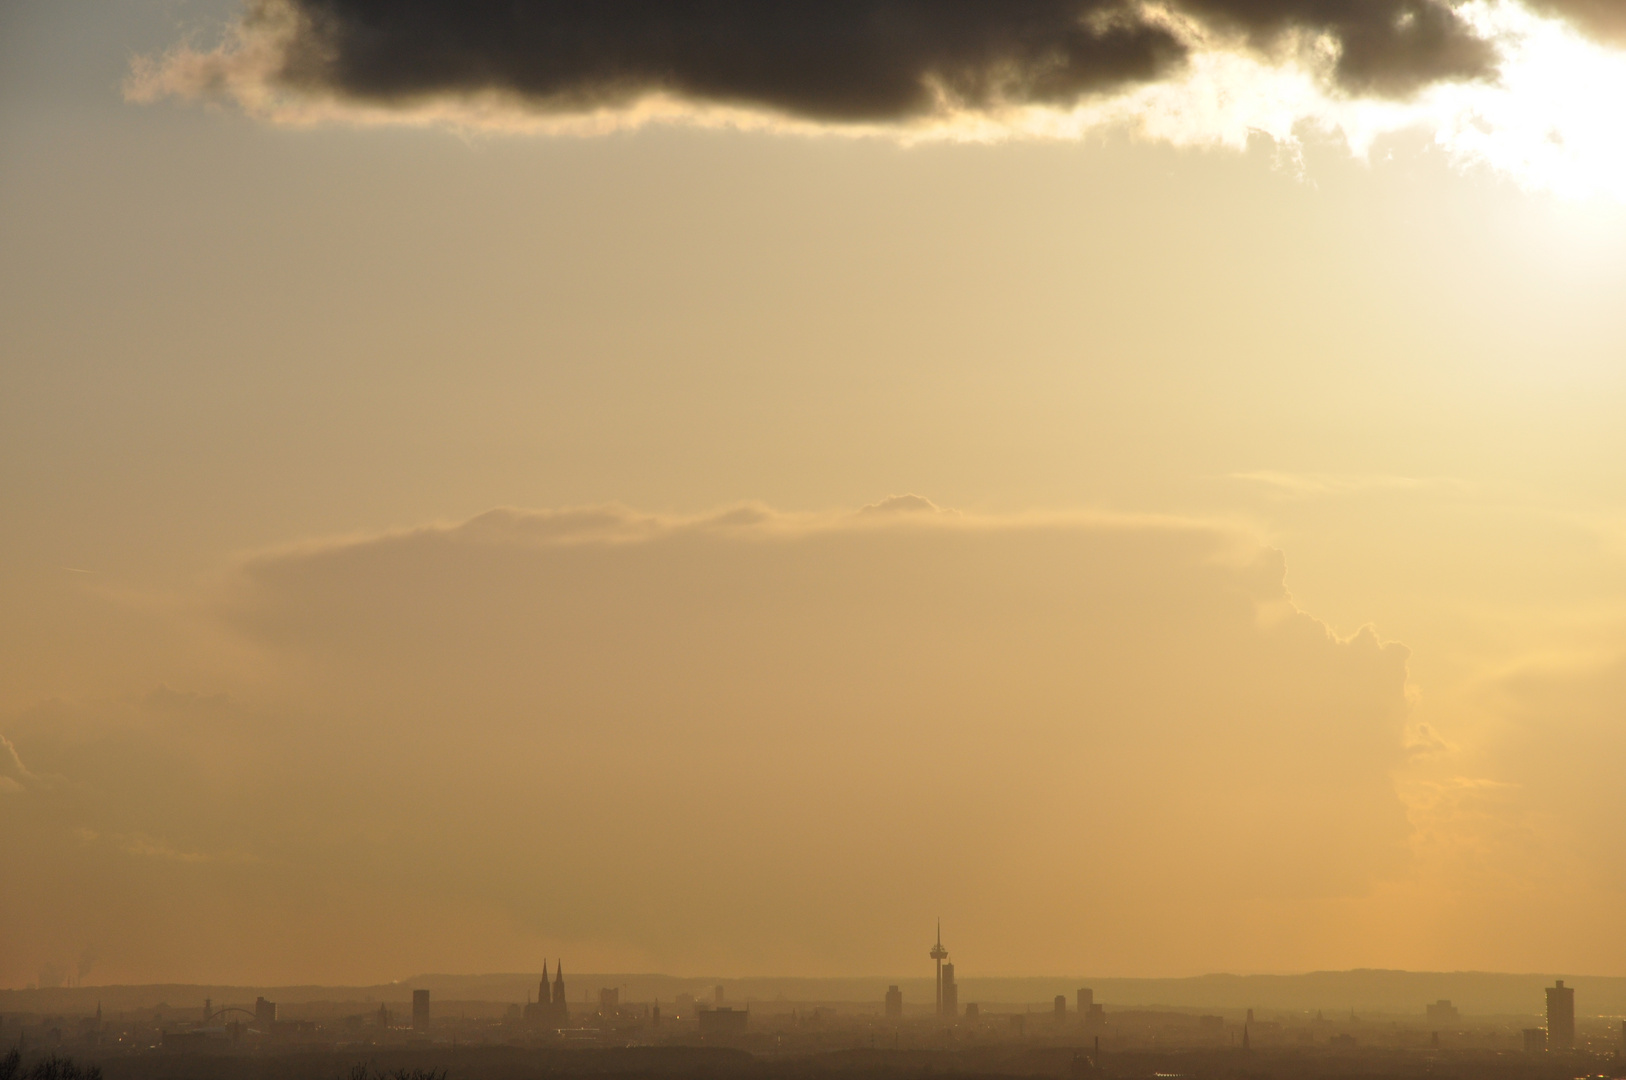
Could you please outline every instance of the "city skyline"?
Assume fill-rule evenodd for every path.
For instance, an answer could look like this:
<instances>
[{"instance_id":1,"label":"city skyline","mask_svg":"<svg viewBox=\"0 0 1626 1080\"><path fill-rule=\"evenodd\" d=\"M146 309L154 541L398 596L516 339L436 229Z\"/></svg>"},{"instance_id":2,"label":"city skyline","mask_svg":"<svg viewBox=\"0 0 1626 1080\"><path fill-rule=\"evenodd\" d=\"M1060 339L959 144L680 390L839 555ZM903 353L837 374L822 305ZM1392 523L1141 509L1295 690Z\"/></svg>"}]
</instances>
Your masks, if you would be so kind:
<instances>
[{"instance_id":1,"label":"city skyline","mask_svg":"<svg viewBox=\"0 0 1626 1080\"><path fill-rule=\"evenodd\" d=\"M1526 1028L1538 995L1529 978L1520 979L1514 1012L1474 1013L1445 997L1415 1007L1422 985L1396 986L1397 972L1320 973L1342 983L1313 988L1303 976L1297 990L1352 1003L1359 979L1386 976L1402 1007L1370 1011L1318 1008L1314 997L1272 1007L1256 982L1246 1006L1216 1001L1215 987L1183 1008L1165 996L1150 1006L1125 1002L1117 985L1099 1002L1093 985L1037 1003L978 996L959 1007L958 984L938 920L930 982L935 1000L913 1005L904 987L926 981L902 979L867 999L838 993L809 998L759 983L754 994L743 986L647 976L584 976L579 1000L569 1001L559 960L551 983L544 967L534 1001L503 1001L503 992L525 984L508 975L462 981L440 975L411 979L365 995L362 1011L353 989L293 987L291 1009L259 995L251 1008L229 1004L241 990L224 990L219 1008L205 995L201 1010L171 1004L184 987L0 991L0 1026L9 1025L16 1043L4 1066L15 1073L25 1047L50 1047L59 1073L64 1048L108 1062L148 1056L206 1055L225 1069L246 1058L273 1069L281 1059L309 1063L322 1053L386 1053L433 1060L438 1047L477 1055L499 1048L512 1059L516 1052L601 1074L605 1063L582 1055L606 1047L647 1052L638 1068L683 1068L685 1050L710 1046L800 1060L801 1076L827 1053L832 1036L888 1048L869 1067L925 1052L952 1071L962 1068L956 1042L976 1043L981 1072L1012 1067L1013 1055L1071 1053L1076 1071L1144 1074L1148 1053L1201 1071L1231 1067L1219 1054L1242 1054L1252 1068L1287 1069L1294 1075L1346 1074L1352 1064L1382 1059L1393 1075L1495 1065L1501 1075L1538 1077L1626 1057L1626 1027L1617 1010L1626 1006L1626 978L1587 981L1589 994L1560 979L1538 991L1545 1004L1540 1026ZM1462 973L1433 977L1436 991L1448 980L1474 994ZM71 1018L94 994L95 1012ZM976 988L992 990L1000 980L983 978ZM121 998L104 1011L107 995Z\"/></svg>"},{"instance_id":2,"label":"city skyline","mask_svg":"<svg viewBox=\"0 0 1626 1080\"><path fill-rule=\"evenodd\" d=\"M1576 976L1561 977L1541 990L1540 1006L1531 987L1552 975L1457 972L1350 971L1273 975L1213 975L1181 979L1098 978L1074 975L1022 976L972 974L969 984L995 1006L1029 998L1052 1005L1056 1016L1093 1024L1108 1003L1119 1010L1149 1004L1244 1009L1251 1018L1255 1006L1290 1011L1325 1010L1334 1000L1351 1012L1374 1011L1380 1015L1417 1013L1412 1003L1438 991L1454 995L1425 1003L1420 1011L1431 1024L1452 1025L1466 1017L1538 1012L1544 1017L1543 1047L1551 1030L1555 1048L1565 1049L1574 1040ZM774 976L659 975L631 973L587 973L578 985L577 1008L615 1012L616 1001L676 1004L678 1017L737 1000L761 1004L806 1001L870 1002L885 987L879 1001L886 1016L901 1016L906 1009L952 1023L962 1016L952 996L959 983L942 942L940 920L937 941L928 957L937 965L933 974L788 979ZM530 974L457 975L417 975L370 989L368 1002L380 991L410 996L415 1008L420 992L481 1000L503 986L523 988ZM526 989L521 1017L527 1026L553 1026L570 1015L561 959L550 980L545 963L535 995ZM1602 1008L1591 1019L1626 1009L1626 977L1581 976L1587 1005ZM103 993L161 991L163 987L81 984L39 986L40 992L75 991L75 1000L102 1000ZM281 987L299 1001L319 1001L331 989L346 993L368 988L317 987ZM277 1004L260 995L251 1013L276 1020ZM1093 984L1048 998L1052 989L1082 981ZM245 989L220 986L199 992L228 995ZM964 1015L974 1017L981 1001L967 1001ZM926 988L927 1001L917 1002L909 995ZM1095 984L1106 988L1106 998L1097 1000Z\"/></svg>"},{"instance_id":3,"label":"city skyline","mask_svg":"<svg viewBox=\"0 0 1626 1080\"><path fill-rule=\"evenodd\" d=\"M568 996L557 972L536 995L527 988L536 974L420 975L372 987L273 987L100 985L0 990L12 1002L54 1000L70 1011L88 1002L126 1012L169 1006L150 995L196 990L201 996L205 1021L241 1013L267 1024L280 1018L278 1001L295 1006L331 1006L331 995L363 994L368 1003L394 1001L414 1008L426 993L441 1001L501 1001L518 994L516 1018L526 1025L546 1027L579 1011L613 1014L621 1005L645 1007L665 1001L679 1019L712 1007L831 1003L866 1005L889 1017L907 1013L951 1023L976 1015L976 1007L1053 1012L1056 1018L1091 1025L1108 1008L1118 1012L1154 1007L1211 1008L1235 1012L1247 1022L1256 1010L1272 1015L1304 1015L1338 1009L1354 1022L1364 1013L1375 1017L1406 1016L1442 1027L1494 1017L1539 1016L1560 1050L1572 1039L1577 1015L1593 1026L1619 1012L1626 1001L1626 977L1580 977L1582 1010L1577 1013L1575 976L1542 985L1551 975L1353 971L1284 976L1211 976L1180 980L1096 979L1078 976L970 976L978 997L951 1015L931 995L942 981L929 975L879 976L822 979L746 978L589 972L578 980L575 997ZM1082 981L1093 984L1051 997L1052 988ZM247 992L255 992L252 1009L228 1003ZM1421 1001L1439 989L1458 997ZM1106 999L1098 1001L1095 984L1106 988ZM411 1026L412 1008L403 1021Z\"/></svg>"}]
</instances>

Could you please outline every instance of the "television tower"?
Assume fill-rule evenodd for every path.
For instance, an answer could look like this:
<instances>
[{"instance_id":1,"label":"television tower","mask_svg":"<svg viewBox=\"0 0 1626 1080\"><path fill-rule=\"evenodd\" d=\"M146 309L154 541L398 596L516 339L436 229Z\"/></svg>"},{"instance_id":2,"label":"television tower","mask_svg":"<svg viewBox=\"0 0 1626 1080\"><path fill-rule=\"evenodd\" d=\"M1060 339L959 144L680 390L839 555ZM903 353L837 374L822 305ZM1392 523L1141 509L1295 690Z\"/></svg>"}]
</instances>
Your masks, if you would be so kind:
<instances>
[{"instance_id":1,"label":"television tower","mask_svg":"<svg viewBox=\"0 0 1626 1080\"><path fill-rule=\"evenodd\" d=\"M937 940L929 955L936 961L936 1007L939 1017L943 1012L943 997L942 964L949 954L941 942L941 921L939 917L937 927Z\"/></svg>"}]
</instances>

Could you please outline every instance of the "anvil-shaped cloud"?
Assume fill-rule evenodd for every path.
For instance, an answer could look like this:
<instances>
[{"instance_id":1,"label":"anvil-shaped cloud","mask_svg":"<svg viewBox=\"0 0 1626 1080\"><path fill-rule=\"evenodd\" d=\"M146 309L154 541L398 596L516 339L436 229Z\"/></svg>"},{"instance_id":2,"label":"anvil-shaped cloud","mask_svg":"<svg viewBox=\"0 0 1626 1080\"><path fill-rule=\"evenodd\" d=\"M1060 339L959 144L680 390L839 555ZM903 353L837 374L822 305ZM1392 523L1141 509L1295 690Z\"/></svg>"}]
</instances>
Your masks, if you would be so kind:
<instances>
[{"instance_id":1,"label":"anvil-shaped cloud","mask_svg":"<svg viewBox=\"0 0 1626 1080\"><path fill-rule=\"evenodd\" d=\"M232 956L266 977L345 978L402 964L497 965L528 941L609 964L834 971L885 962L918 914L944 904L1005 968L1064 964L1053 928L1103 963L1156 952L1155 962L1223 966L1405 871L1408 823L1390 774L1405 758L1406 650L1366 631L1342 640L1289 602L1281 557L1242 532L1202 522L1098 516L979 516L900 496L866 513L793 516L750 505L685 519L610 507L555 511L497 510L462 523L310 544L248 557L209 603L255 653L262 676L229 699L162 693L103 708L55 703L0 721L31 766L66 778L52 797L7 799L27 828L0 831L0 857L30 870L0 902L8 926L56 925L61 882L91 875L139 910L84 930L134 968L180 976L183 957ZM246 922L278 926L258 953L224 937Z\"/></svg>"}]
</instances>

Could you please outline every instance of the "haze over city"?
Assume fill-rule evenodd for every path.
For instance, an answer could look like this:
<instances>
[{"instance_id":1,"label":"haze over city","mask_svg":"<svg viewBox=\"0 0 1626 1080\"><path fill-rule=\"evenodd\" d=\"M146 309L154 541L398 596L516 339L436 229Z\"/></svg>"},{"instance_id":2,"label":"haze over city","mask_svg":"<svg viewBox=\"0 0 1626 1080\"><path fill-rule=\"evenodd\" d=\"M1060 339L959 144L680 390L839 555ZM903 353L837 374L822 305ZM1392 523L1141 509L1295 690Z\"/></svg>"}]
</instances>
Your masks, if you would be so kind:
<instances>
[{"instance_id":1,"label":"haze over city","mask_svg":"<svg viewBox=\"0 0 1626 1080\"><path fill-rule=\"evenodd\" d=\"M0 1039L82 1055L204 1045L441 1045L660 1044L928 1050L1039 1039L1075 1077L1117 1048L1368 1047L1381 1013L1394 1051L1614 1055L1626 1002L1626 786L1626 305L1626 18L1605 0L1024 0L1020 3L330 0L8 0L0 10ZM950 957L951 1008L930 954L940 918ZM556 1007L541 973L564 958L572 996ZM461 1006L410 1019L412 990Z\"/></svg>"}]
</instances>

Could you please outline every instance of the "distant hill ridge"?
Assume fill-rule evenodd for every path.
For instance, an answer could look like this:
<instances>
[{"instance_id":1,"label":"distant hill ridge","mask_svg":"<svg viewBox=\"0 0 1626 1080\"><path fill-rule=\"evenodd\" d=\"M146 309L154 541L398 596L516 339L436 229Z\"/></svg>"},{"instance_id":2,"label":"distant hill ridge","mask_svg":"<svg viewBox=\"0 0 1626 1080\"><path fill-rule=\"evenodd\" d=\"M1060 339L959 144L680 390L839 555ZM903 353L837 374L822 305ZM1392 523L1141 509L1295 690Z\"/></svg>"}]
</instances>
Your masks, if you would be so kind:
<instances>
[{"instance_id":1,"label":"distant hill ridge","mask_svg":"<svg viewBox=\"0 0 1626 1080\"><path fill-rule=\"evenodd\" d=\"M1089 986L1105 1007L1164 1007L1176 1009L1322 1010L1347 1016L1348 1012L1420 1015L1426 1003L1449 998L1466 1015L1536 1016L1545 1007L1542 989L1560 977L1576 989L1576 1013L1589 1016L1626 1014L1626 977L1472 972L1419 972L1367 969L1282 975L1209 975L1180 978L1107 978L1088 976L987 977L960 975L960 1000L994 1006L1045 1006L1059 993L1072 1001L1076 989ZM373 986L245 986L193 984L117 985L28 990L0 990L0 1013L91 1012L99 1002L105 1009L192 1008L208 997L217 1003L250 1002L260 994L287 1005L317 1002L407 1003L413 989L428 989L438 1001L523 1002L536 989L539 973L471 975L426 974ZM709 1001L715 986L723 986L726 1003L773 1002L840 1003L879 1002L890 984L900 985L909 1004L929 1002L933 993L931 977L683 977L654 974L600 973L567 974L569 1001L587 1003L601 987L621 987L623 1001L670 1000L685 992Z\"/></svg>"}]
</instances>

